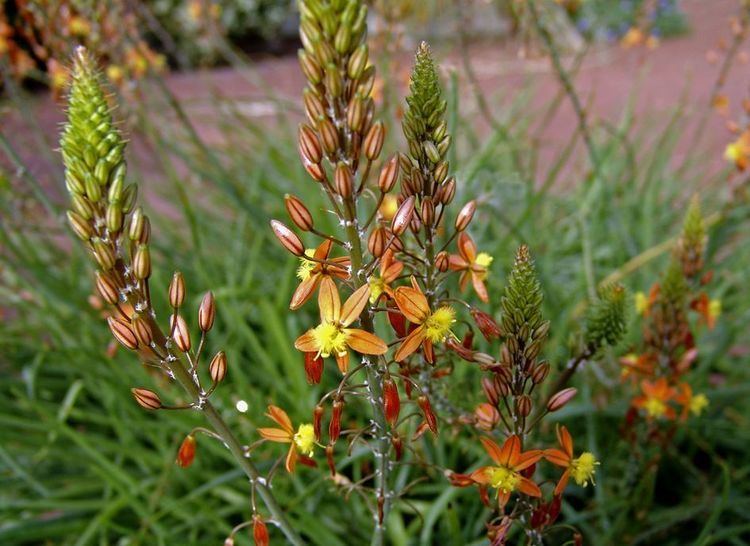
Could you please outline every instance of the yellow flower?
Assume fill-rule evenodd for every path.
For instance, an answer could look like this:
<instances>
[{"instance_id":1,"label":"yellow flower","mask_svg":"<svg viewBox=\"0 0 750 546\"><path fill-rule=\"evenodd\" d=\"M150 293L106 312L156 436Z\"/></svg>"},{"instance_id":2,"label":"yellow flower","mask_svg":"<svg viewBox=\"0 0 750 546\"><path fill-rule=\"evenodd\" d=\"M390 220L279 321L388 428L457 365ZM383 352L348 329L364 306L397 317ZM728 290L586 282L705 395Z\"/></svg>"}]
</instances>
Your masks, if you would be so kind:
<instances>
[{"instance_id":1,"label":"yellow flower","mask_svg":"<svg viewBox=\"0 0 750 546\"><path fill-rule=\"evenodd\" d=\"M554 490L554 495L560 495L567 485L569 478L572 477L576 483L584 487L590 482L594 484L595 467L600 464L592 453L588 452L583 452L578 458L573 457L574 450L572 437L565 426L558 426L556 430L558 441L562 449L548 449L544 451L543 456L550 462L565 469Z\"/></svg>"},{"instance_id":2,"label":"yellow flower","mask_svg":"<svg viewBox=\"0 0 750 546\"><path fill-rule=\"evenodd\" d=\"M694 415L699 416L708 405L709 401L705 394L701 393L692 397L689 408L691 413Z\"/></svg>"},{"instance_id":3,"label":"yellow flower","mask_svg":"<svg viewBox=\"0 0 750 546\"><path fill-rule=\"evenodd\" d=\"M299 453L310 458L313 454L315 444L316 446L314 428L312 424L301 424L295 434L292 423L287 413L282 409L276 406L269 405L266 415L280 426L280 428L259 428L258 431L263 438L269 441L290 444L285 463L286 470L291 473L294 472Z\"/></svg>"},{"instance_id":4,"label":"yellow flower","mask_svg":"<svg viewBox=\"0 0 750 546\"><path fill-rule=\"evenodd\" d=\"M721 300L717 299L712 299L709 304L708 311L708 315L711 322L715 322L715 321L720 315L722 311L722 305Z\"/></svg>"},{"instance_id":5,"label":"yellow flower","mask_svg":"<svg viewBox=\"0 0 750 546\"><path fill-rule=\"evenodd\" d=\"M643 315L648 308L649 304L648 299L645 293L640 291L635 294L634 300L636 311L639 315Z\"/></svg>"},{"instance_id":6,"label":"yellow flower","mask_svg":"<svg viewBox=\"0 0 750 546\"><path fill-rule=\"evenodd\" d=\"M489 254L485 252L480 252L475 259L475 263L481 267L486 268L490 266L494 258Z\"/></svg>"},{"instance_id":7,"label":"yellow flower","mask_svg":"<svg viewBox=\"0 0 750 546\"><path fill-rule=\"evenodd\" d=\"M309 279L316 265L315 261L306 259L304 258L300 258L300 264L297 269L296 275L301 281L305 281ZM309 257L313 257L316 249L307 249L304 254Z\"/></svg>"},{"instance_id":8,"label":"yellow flower","mask_svg":"<svg viewBox=\"0 0 750 546\"><path fill-rule=\"evenodd\" d=\"M578 484L584 487L588 486L588 482L594 483L595 466L600 464L592 453L588 452L583 452L579 457L572 460L570 464L571 471L571 475Z\"/></svg>"},{"instance_id":9,"label":"yellow flower","mask_svg":"<svg viewBox=\"0 0 750 546\"><path fill-rule=\"evenodd\" d=\"M313 424L301 424L293 437L294 444L301 453L309 457L312 457L314 451L315 441L315 436Z\"/></svg>"},{"instance_id":10,"label":"yellow flower","mask_svg":"<svg viewBox=\"0 0 750 546\"><path fill-rule=\"evenodd\" d=\"M450 306L442 306L435 311L424 321L425 329L425 337L433 343L439 343L444 342L447 337L451 332L450 328L455 321L455 312Z\"/></svg>"}]
</instances>

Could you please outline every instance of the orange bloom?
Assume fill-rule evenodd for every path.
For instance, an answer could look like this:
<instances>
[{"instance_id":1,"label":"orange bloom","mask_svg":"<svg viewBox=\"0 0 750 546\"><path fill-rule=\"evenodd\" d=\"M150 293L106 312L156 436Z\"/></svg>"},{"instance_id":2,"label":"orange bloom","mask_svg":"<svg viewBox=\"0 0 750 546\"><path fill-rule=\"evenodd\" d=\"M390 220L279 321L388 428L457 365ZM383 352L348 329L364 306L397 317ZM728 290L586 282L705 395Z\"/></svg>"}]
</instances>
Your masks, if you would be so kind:
<instances>
[{"instance_id":1,"label":"orange bloom","mask_svg":"<svg viewBox=\"0 0 750 546\"><path fill-rule=\"evenodd\" d=\"M708 295L703 291L691 304L692 309L693 309L702 316L701 317L711 331L715 327L716 321L721 313L721 301L717 299L710 299Z\"/></svg>"},{"instance_id":2,"label":"orange bloom","mask_svg":"<svg viewBox=\"0 0 750 546\"><path fill-rule=\"evenodd\" d=\"M301 258L301 263L297 271L297 276L301 280L292 297L289 309L296 310L307 302L324 277L330 276L346 280L349 276L348 269L350 265L350 260L347 256L329 259L331 248L333 244L331 240L326 239L314 250L307 250L306 254L318 260L326 260L332 264L325 264L315 261Z\"/></svg>"},{"instance_id":3,"label":"orange bloom","mask_svg":"<svg viewBox=\"0 0 750 546\"><path fill-rule=\"evenodd\" d=\"M394 355L394 359L398 362L402 361L418 349L421 344L425 357L429 363L434 362L433 344L444 342L449 335L453 335L450 329L455 320L455 312L450 306L442 306L433 311L431 310L427 299L417 284L416 280L412 276L412 287L398 287L394 293L394 299L400 311L408 321L417 327L406 336Z\"/></svg>"},{"instance_id":4,"label":"orange bloom","mask_svg":"<svg viewBox=\"0 0 750 546\"><path fill-rule=\"evenodd\" d=\"M380 261L379 275L370 277L369 282L371 292L370 295L370 303L375 304L383 293L392 298L394 294L393 290L390 285L397 279L403 270L404 264L394 258L392 250L389 248L384 253Z\"/></svg>"},{"instance_id":5,"label":"orange bloom","mask_svg":"<svg viewBox=\"0 0 750 546\"><path fill-rule=\"evenodd\" d=\"M649 419L657 418L675 419L675 413L674 408L669 405L670 401L674 400L676 393L674 388L670 387L666 379L662 377L653 382L644 379L641 384L642 395L633 399L633 406L639 409L645 410Z\"/></svg>"},{"instance_id":6,"label":"orange bloom","mask_svg":"<svg viewBox=\"0 0 750 546\"><path fill-rule=\"evenodd\" d=\"M471 476L474 482L481 485L489 485L497 490L498 504L501 509L506 505L512 492L516 491L532 497L541 497L541 489L533 482L519 472L535 464L544 453L540 450L521 451L521 439L516 435L512 435L504 443L502 447L498 446L495 442L486 437L481 438L482 443L489 456L497 466L484 466L474 471Z\"/></svg>"},{"instance_id":7,"label":"orange bloom","mask_svg":"<svg viewBox=\"0 0 750 546\"><path fill-rule=\"evenodd\" d=\"M694 394L691 386L688 383L684 382L678 385L678 389L679 391L674 400L683 407L680 417L681 420L685 421L691 412L694 415L699 416L709 403L709 401L705 394Z\"/></svg>"},{"instance_id":8,"label":"orange bloom","mask_svg":"<svg viewBox=\"0 0 750 546\"><path fill-rule=\"evenodd\" d=\"M458 238L457 247L458 245L459 255L451 255L449 259L449 266L451 270L458 271L462 271L459 280L459 287L463 292L470 279L476 293L482 301L486 303L489 299L486 287L484 281L487 275L488 269L493 260L492 256L486 253L477 253L476 245L469 235L465 232L461 232Z\"/></svg>"},{"instance_id":9,"label":"orange bloom","mask_svg":"<svg viewBox=\"0 0 750 546\"><path fill-rule=\"evenodd\" d=\"M314 353L318 356L327 357L333 354L336 358L339 369L345 374L348 369L349 361L348 348L365 355L381 355L387 352L389 346L382 340L373 334L360 329L348 328L360 315L367 304L370 294L370 285L364 285L354 292L342 306L338 292L334 282L329 276L323 276L320 284L319 301L321 323L300 336L295 342L295 346L298 350L308 353Z\"/></svg>"},{"instance_id":10,"label":"orange bloom","mask_svg":"<svg viewBox=\"0 0 750 546\"><path fill-rule=\"evenodd\" d=\"M555 487L554 494L561 495L571 476L580 485L587 486L589 481L594 482L593 478L595 471L595 466L599 464L594 455L588 452L583 452L579 457L574 458L573 442L570 434L565 426L558 426L556 430L558 441L562 449L550 449L544 450L543 456L550 462L566 469Z\"/></svg>"},{"instance_id":11,"label":"orange bloom","mask_svg":"<svg viewBox=\"0 0 750 546\"><path fill-rule=\"evenodd\" d=\"M290 443L290 447L288 451L285 463L286 470L290 473L294 472L297 460L300 456L308 460L312 456L315 445L315 438L314 429L312 424L301 424L296 432L288 415L284 410L276 406L269 405L266 415L278 424L282 428L262 428L258 429L259 434L265 439L273 442L284 443Z\"/></svg>"}]
</instances>

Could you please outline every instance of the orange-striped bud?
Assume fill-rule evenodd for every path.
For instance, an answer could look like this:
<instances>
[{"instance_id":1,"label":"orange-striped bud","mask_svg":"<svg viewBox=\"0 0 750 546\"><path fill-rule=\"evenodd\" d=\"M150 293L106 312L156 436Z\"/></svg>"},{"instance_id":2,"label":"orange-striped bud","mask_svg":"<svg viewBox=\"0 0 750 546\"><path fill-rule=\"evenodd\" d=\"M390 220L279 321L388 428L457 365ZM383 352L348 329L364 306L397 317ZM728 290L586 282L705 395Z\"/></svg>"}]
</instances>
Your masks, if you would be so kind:
<instances>
[{"instance_id":1,"label":"orange-striped bud","mask_svg":"<svg viewBox=\"0 0 750 546\"><path fill-rule=\"evenodd\" d=\"M377 258L381 257L384 253L387 247L389 236L386 229L382 227L376 227L370 234L368 238L368 249L373 256Z\"/></svg>"},{"instance_id":2,"label":"orange-striped bud","mask_svg":"<svg viewBox=\"0 0 750 546\"><path fill-rule=\"evenodd\" d=\"M174 314L170 316L170 326L173 333L173 338L178 348L183 352L188 352L191 347L191 339L188 326L182 315Z\"/></svg>"},{"instance_id":3,"label":"orange-striped bud","mask_svg":"<svg viewBox=\"0 0 750 546\"><path fill-rule=\"evenodd\" d=\"M532 381L535 385L541 383L545 380L549 373L550 369L550 364L545 361L541 362L535 366L531 373L531 377Z\"/></svg>"},{"instance_id":4,"label":"orange-striped bud","mask_svg":"<svg viewBox=\"0 0 750 546\"><path fill-rule=\"evenodd\" d=\"M214 384L220 383L226 375L227 367L227 359L224 351L219 351L212 359L209 365L209 374Z\"/></svg>"},{"instance_id":5,"label":"orange-striped bud","mask_svg":"<svg viewBox=\"0 0 750 546\"><path fill-rule=\"evenodd\" d=\"M142 315L135 313L131 318L131 327L136 336L140 345L150 347L153 341L153 332L148 322Z\"/></svg>"},{"instance_id":6,"label":"orange-striped bud","mask_svg":"<svg viewBox=\"0 0 750 546\"><path fill-rule=\"evenodd\" d=\"M370 161L377 159L381 152L383 146L385 134L385 128L382 122L379 121L372 125L365 138L363 147L365 155Z\"/></svg>"},{"instance_id":7,"label":"orange-striped bud","mask_svg":"<svg viewBox=\"0 0 750 546\"><path fill-rule=\"evenodd\" d=\"M532 406L532 401L530 397L525 394L521 394L515 398L515 405L516 413L521 416L524 417L528 416L531 412Z\"/></svg>"},{"instance_id":8,"label":"orange-striped bud","mask_svg":"<svg viewBox=\"0 0 750 546\"><path fill-rule=\"evenodd\" d=\"M152 410L156 410L162 408L162 403L159 396L154 392L148 389L142 388L132 388L131 392L134 398L139 405L145 409Z\"/></svg>"},{"instance_id":9,"label":"orange-striped bud","mask_svg":"<svg viewBox=\"0 0 750 546\"><path fill-rule=\"evenodd\" d=\"M178 450L176 461L176 464L182 468L187 468L193 463L196 451L196 439L191 433L185 437Z\"/></svg>"},{"instance_id":10,"label":"orange-striped bud","mask_svg":"<svg viewBox=\"0 0 750 546\"><path fill-rule=\"evenodd\" d=\"M497 406L499 399L499 394L496 388L495 383L493 380L487 377L483 377L481 381L481 385L485 395L489 403L494 406Z\"/></svg>"},{"instance_id":11,"label":"orange-striped bud","mask_svg":"<svg viewBox=\"0 0 750 546\"><path fill-rule=\"evenodd\" d=\"M96 284L98 292L105 301L111 305L116 305L119 301L119 292L115 284L113 279L109 274L98 271L96 273Z\"/></svg>"},{"instance_id":12,"label":"orange-striped bud","mask_svg":"<svg viewBox=\"0 0 750 546\"><path fill-rule=\"evenodd\" d=\"M151 263L149 247L144 244L139 244L132 262L133 272L136 278L142 280L147 279L151 274Z\"/></svg>"},{"instance_id":13,"label":"orange-striped bud","mask_svg":"<svg viewBox=\"0 0 750 546\"><path fill-rule=\"evenodd\" d=\"M472 200L465 204L459 213L456 219L455 225L455 229L460 232L465 230L468 226L472 220L476 209L475 201Z\"/></svg>"},{"instance_id":14,"label":"orange-striped bud","mask_svg":"<svg viewBox=\"0 0 750 546\"><path fill-rule=\"evenodd\" d=\"M501 331L497 324L490 315L476 308L472 308L471 315L480 331L487 341L491 341L500 337Z\"/></svg>"},{"instance_id":15,"label":"orange-striped bud","mask_svg":"<svg viewBox=\"0 0 750 546\"><path fill-rule=\"evenodd\" d=\"M69 210L67 213L68 220L72 229L81 240L87 241L93 236L94 232L93 228L90 223L75 212Z\"/></svg>"},{"instance_id":16,"label":"orange-striped bud","mask_svg":"<svg viewBox=\"0 0 750 546\"><path fill-rule=\"evenodd\" d=\"M325 170L322 165L310 162L304 161L304 167L308 173L315 181L319 182L323 182L326 178L326 174Z\"/></svg>"},{"instance_id":17,"label":"orange-striped bud","mask_svg":"<svg viewBox=\"0 0 750 546\"><path fill-rule=\"evenodd\" d=\"M488 403L481 403L475 408L474 415L476 423L476 427L482 430L489 431L495 428L500 419L500 414L496 407Z\"/></svg>"},{"instance_id":18,"label":"orange-striped bud","mask_svg":"<svg viewBox=\"0 0 750 546\"><path fill-rule=\"evenodd\" d=\"M547 409L549 412L553 412L557 411L566 405L577 393L577 388L569 387L558 392L550 399L547 405Z\"/></svg>"},{"instance_id":19,"label":"orange-striped bud","mask_svg":"<svg viewBox=\"0 0 750 546\"><path fill-rule=\"evenodd\" d=\"M440 272L444 272L448 271L449 267L449 254L445 251L441 251L436 255L435 260L435 265Z\"/></svg>"},{"instance_id":20,"label":"orange-striped bud","mask_svg":"<svg viewBox=\"0 0 750 546\"><path fill-rule=\"evenodd\" d=\"M341 418L344 405L342 399L336 399L332 405L332 413L331 420L329 424L329 439L331 444L335 444L340 435L341 427Z\"/></svg>"},{"instance_id":21,"label":"orange-striped bud","mask_svg":"<svg viewBox=\"0 0 750 546\"><path fill-rule=\"evenodd\" d=\"M203 296L200 306L199 305L198 320L199 327L203 332L207 332L212 328L215 318L216 310L214 294L210 291Z\"/></svg>"},{"instance_id":22,"label":"orange-striped bud","mask_svg":"<svg viewBox=\"0 0 750 546\"><path fill-rule=\"evenodd\" d=\"M323 119L318 124L318 129L323 147L328 155L331 156L335 155L339 147L339 135L338 131L331 121L327 119Z\"/></svg>"},{"instance_id":23,"label":"orange-striped bud","mask_svg":"<svg viewBox=\"0 0 750 546\"><path fill-rule=\"evenodd\" d=\"M397 384L389 377L384 380L382 391L384 412L385 418L391 427L394 427L398 420L400 409L400 399Z\"/></svg>"},{"instance_id":24,"label":"orange-striped bud","mask_svg":"<svg viewBox=\"0 0 750 546\"><path fill-rule=\"evenodd\" d=\"M403 453L403 442L401 436L394 431L391 435L391 443L394 449L395 453L395 459L398 461L402 459Z\"/></svg>"},{"instance_id":25,"label":"orange-striped bud","mask_svg":"<svg viewBox=\"0 0 750 546\"><path fill-rule=\"evenodd\" d=\"M300 199L293 195L286 194L284 198L285 206L289 216L292 221L297 227L303 231L310 231L314 226L314 220L309 210Z\"/></svg>"},{"instance_id":26,"label":"orange-striped bud","mask_svg":"<svg viewBox=\"0 0 750 546\"><path fill-rule=\"evenodd\" d=\"M379 176L378 183L379 188L382 193L387 193L391 191L398 179L400 167L397 155L394 155L382 168Z\"/></svg>"},{"instance_id":27,"label":"orange-striped bud","mask_svg":"<svg viewBox=\"0 0 750 546\"><path fill-rule=\"evenodd\" d=\"M432 434L437 434L438 429L437 424L437 420L432 409L431 404L428 398L424 395L420 395L417 400L419 406L423 414L428 427L434 433Z\"/></svg>"},{"instance_id":28,"label":"orange-striped bud","mask_svg":"<svg viewBox=\"0 0 750 546\"><path fill-rule=\"evenodd\" d=\"M305 124L301 124L298 133L299 149L303 162L307 162L315 164L319 164L322 159L322 152L318 136L312 128Z\"/></svg>"},{"instance_id":29,"label":"orange-striped bud","mask_svg":"<svg viewBox=\"0 0 750 546\"><path fill-rule=\"evenodd\" d=\"M276 220L271 220L270 224L275 235L281 244L294 255L300 257L304 256L305 249L303 244L299 237L285 225L283 223Z\"/></svg>"},{"instance_id":30,"label":"orange-striped bud","mask_svg":"<svg viewBox=\"0 0 750 546\"><path fill-rule=\"evenodd\" d=\"M175 272L169 286L168 292L170 305L174 308L178 308L183 304L185 296L185 285L183 275L179 272Z\"/></svg>"},{"instance_id":31,"label":"orange-striped bud","mask_svg":"<svg viewBox=\"0 0 750 546\"><path fill-rule=\"evenodd\" d=\"M134 350L138 348L138 343L137 338L128 324L123 321L110 316L107 320L111 331L115 339L121 344L130 350Z\"/></svg>"},{"instance_id":32,"label":"orange-striped bud","mask_svg":"<svg viewBox=\"0 0 750 546\"><path fill-rule=\"evenodd\" d=\"M415 197L412 195L402 203L394 216L391 227L391 231L398 236L404 233L409 226L412 219L415 205Z\"/></svg>"},{"instance_id":33,"label":"orange-striped bud","mask_svg":"<svg viewBox=\"0 0 750 546\"><path fill-rule=\"evenodd\" d=\"M336 190L339 195L344 198L347 198L351 196L353 191L353 178L351 170L345 163L339 162L336 167L334 174L334 181Z\"/></svg>"},{"instance_id":34,"label":"orange-striped bud","mask_svg":"<svg viewBox=\"0 0 750 546\"><path fill-rule=\"evenodd\" d=\"M94 240L93 246L94 250L94 257L101 268L105 271L110 271L114 266L116 261L116 257L113 246L100 240Z\"/></svg>"},{"instance_id":35,"label":"orange-striped bud","mask_svg":"<svg viewBox=\"0 0 750 546\"><path fill-rule=\"evenodd\" d=\"M456 181L454 177L451 177L439 187L437 197L438 201L444 205L447 205L451 203L455 197L456 193Z\"/></svg>"},{"instance_id":36,"label":"orange-striped bud","mask_svg":"<svg viewBox=\"0 0 750 546\"><path fill-rule=\"evenodd\" d=\"M256 514L253 518L253 537L255 546L269 546L269 535L268 530L265 523L260 516Z\"/></svg>"}]
</instances>

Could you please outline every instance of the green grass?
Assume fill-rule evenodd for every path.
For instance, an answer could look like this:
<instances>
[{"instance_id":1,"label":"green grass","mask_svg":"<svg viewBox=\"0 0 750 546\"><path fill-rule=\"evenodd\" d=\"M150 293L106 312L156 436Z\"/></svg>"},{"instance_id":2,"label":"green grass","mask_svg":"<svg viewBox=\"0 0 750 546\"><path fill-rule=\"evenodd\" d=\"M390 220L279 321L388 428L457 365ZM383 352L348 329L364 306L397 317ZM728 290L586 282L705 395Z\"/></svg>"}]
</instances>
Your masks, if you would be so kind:
<instances>
[{"instance_id":1,"label":"green grass","mask_svg":"<svg viewBox=\"0 0 750 546\"><path fill-rule=\"evenodd\" d=\"M204 424L198 412L145 412L132 402L129 387L156 385L175 403L183 395L122 351L107 357L110 336L98 311L87 304L92 278L89 260L61 224L61 204L52 204L55 214L42 220L19 213L21 202L39 203L28 180L11 179L2 189L0 228L2 255L0 306L5 312L0 335L0 544L129 545L220 544L232 527L251 516L248 483L221 445L200 435L196 463L186 471L173 465L177 447L188 430ZM186 125L162 88L153 87L148 102L129 106L163 171L156 175L131 162L131 176L140 182L154 226L154 289L157 308L166 313L166 289L173 270L183 271L188 285L187 309L196 309L204 290L214 290L218 308L217 323L209 339L208 354L223 348L230 358L228 378L215 395L216 405L244 442L253 443L269 401L286 408L294 420L307 419L318 397L336 380L333 366L327 366L322 386L309 387L292 340L312 322L312 308L292 315L287 310L296 264L271 240L267 219L284 216L282 198L286 191L299 195L316 214L325 202L298 162L292 122L283 119L272 129L245 118L230 104L217 104L214 123L229 138L224 146L208 146ZM459 187L456 210L467 199L477 197L482 205L471 230L480 247L496 257L489 285L494 312L518 244L530 245L545 292L544 314L553 324L545 355L558 370L568 358L580 332L585 303L598 283L629 260L678 233L689 195L700 190L707 213L725 206L725 174L707 175L707 158L692 153L689 165L674 165L674 148L686 125L682 103L670 116L646 123L627 112L616 128L595 128L594 139L603 165L598 177L581 165L571 167L535 166L530 131L543 112L529 112L529 88L496 110L509 131L478 135L472 119L455 109L469 92L455 84L448 90ZM579 446L595 452L602 461L595 489L574 489L564 498L564 523L580 528L589 544L744 544L748 542L750 411L750 373L746 342L750 317L748 203L736 202L724 219L710 230L709 259L716 274L710 292L723 300L724 312L715 331L700 334L701 356L691 382L712 399L707 413L680 431L657 472L644 475L634 451L619 435L629 395L620 382L616 358L638 339L635 319L628 341L587 366L573 380L582 394L555 417L570 428ZM480 544L488 512L472 489L452 489L438 471L405 465L394 471L400 488L425 475L395 507L388 522L389 543L400 546ZM372 522L364 500L328 479L321 456L321 472L306 470L274 480L274 492L313 545L341 545L366 543ZM415 447L438 466L464 471L483 457L474 431L445 429L438 439L422 439ZM469 411L482 399L477 368L460 363L442 385L445 403ZM647 290L667 262L665 253L622 279L631 291ZM360 476L367 453L355 449L338 467L354 481ZM253 460L267 472L284 449L268 445L259 449ZM367 408L352 403L345 418L366 419ZM562 544L571 537L568 529L551 534L549 544ZM524 173L514 169L513 150L523 150ZM553 419L546 419L542 437L552 440ZM238 399L248 402L247 414L235 410ZM236 543L251 544L246 533ZM274 530L274 544L284 540Z\"/></svg>"}]
</instances>

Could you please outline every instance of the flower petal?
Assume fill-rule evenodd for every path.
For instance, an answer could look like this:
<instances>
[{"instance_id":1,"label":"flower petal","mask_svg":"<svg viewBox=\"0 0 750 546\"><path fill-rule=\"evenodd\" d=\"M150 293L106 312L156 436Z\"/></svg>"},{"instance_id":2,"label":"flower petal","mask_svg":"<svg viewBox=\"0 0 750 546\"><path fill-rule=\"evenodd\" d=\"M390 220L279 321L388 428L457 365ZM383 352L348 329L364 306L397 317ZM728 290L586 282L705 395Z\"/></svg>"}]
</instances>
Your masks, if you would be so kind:
<instances>
[{"instance_id":1,"label":"flower petal","mask_svg":"<svg viewBox=\"0 0 750 546\"><path fill-rule=\"evenodd\" d=\"M367 304L370 296L370 288L369 284L365 284L355 291L344 303L341 311L340 322L344 327L348 326L358 318Z\"/></svg>"},{"instance_id":2,"label":"flower petal","mask_svg":"<svg viewBox=\"0 0 750 546\"><path fill-rule=\"evenodd\" d=\"M287 452L287 456L285 461L285 465L286 469L289 473L293 473L295 471L297 456L297 452L294 444L292 444Z\"/></svg>"},{"instance_id":3,"label":"flower petal","mask_svg":"<svg viewBox=\"0 0 750 546\"><path fill-rule=\"evenodd\" d=\"M348 371L349 365L349 354L350 353L346 352L335 356L337 364L340 371L344 374Z\"/></svg>"},{"instance_id":4,"label":"flower petal","mask_svg":"<svg viewBox=\"0 0 750 546\"><path fill-rule=\"evenodd\" d=\"M313 257L319 260L327 260L333 243L330 239L325 239L316 249L313 254Z\"/></svg>"},{"instance_id":5,"label":"flower petal","mask_svg":"<svg viewBox=\"0 0 750 546\"><path fill-rule=\"evenodd\" d=\"M395 301L399 309L409 321L416 324L420 324L426 319L430 312L429 303L421 290L410 287L401 286L396 289L394 295Z\"/></svg>"},{"instance_id":6,"label":"flower petal","mask_svg":"<svg viewBox=\"0 0 750 546\"><path fill-rule=\"evenodd\" d=\"M542 458L543 454L543 450L530 450L520 454L516 462L513 466L513 470L519 471L529 467L534 464Z\"/></svg>"},{"instance_id":7,"label":"flower petal","mask_svg":"<svg viewBox=\"0 0 750 546\"><path fill-rule=\"evenodd\" d=\"M295 290L291 299L289 308L292 310L297 310L308 301L312 294L319 284L321 277L320 273L313 273L306 279L301 282Z\"/></svg>"},{"instance_id":8,"label":"flower petal","mask_svg":"<svg viewBox=\"0 0 750 546\"><path fill-rule=\"evenodd\" d=\"M320 348L314 334L312 329L306 332L300 336L296 339L294 344L295 348L301 351L306 352L319 353Z\"/></svg>"},{"instance_id":9,"label":"flower petal","mask_svg":"<svg viewBox=\"0 0 750 546\"><path fill-rule=\"evenodd\" d=\"M572 438L566 427L563 425L559 425L556 431L559 443L563 450L568 456L568 458L573 458L573 443Z\"/></svg>"},{"instance_id":10,"label":"flower petal","mask_svg":"<svg viewBox=\"0 0 750 546\"><path fill-rule=\"evenodd\" d=\"M516 435L511 435L505 442L502 447L498 463L499 465L513 468L518 459L521 452L521 443L520 438Z\"/></svg>"},{"instance_id":11,"label":"flower petal","mask_svg":"<svg viewBox=\"0 0 750 546\"><path fill-rule=\"evenodd\" d=\"M496 464L500 465L504 465L503 458L503 452L501 447L497 445L494 441L487 437L481 437L480 440L482 443L484 448L490 457Z\"/></svg>"},{"instance_id":12,"label":"flower petal","mask_svg":"<svg viewBox=\"0 0 750 546\"><path fill-rule=\"evenodd\" d=\"M570 470L568 467L564 472L560 478L555 488L554 493L555 496L561 495L567 485L570 475Z\"/></svg>"},{"instance_id":13,"label":"flower petal","mask_svg":"<svg viewBox=\"0 0 750 546\"><path fill-rule=\"evenodd\" d=\"M286 431L293 435L294 431L293 426L290 419L288 415L284 410L279 407L273 405L269 405L267 409L266 415L273 420L283 428Z\"/></svg>"},{"instance_id":14,"label":"flower petal","mask_svg":"<svg viewBox=\"0 0 750 546\"><path fill-rule=\"evenodd\" d=\"M548 449L544 451L543 455L545 459L553 464L563 467L568 467L571 459L569 455L558 449Z\"/></svg>"},{"instance_id":15,"label":"flower petal","mask_svg":"<svg viewBox=\"0 0 750 546\"><path fill-rule=\"evenodd\" d=\"M473 481L478 484L489 485L491 480L490 477L490 472L493 467L487 466L483 466L476 470L471 473L470 476Z\"/></svg>"},{"instance_id":16,"label":"flower petal","mask_svg":"<svg viewBox=\"0 0 750 546\"><path fill-rule=\"evenodd\" d=\"M371 333L358 329L346 329L347 339L347 343L350 348L362 354L371 355L378 355L385 354L388 349L387 344L377 336Z\"/></svg>"},{"instance_id":17,"label":"flower petal","mask_svg":"<svg viewBox=\"0 0 750 546\"><path fill-rule=\"evenodd\" d=\"M533 482L527 478L521 476L518 486L518 490L522 493L529 496L534 497L541 497L542 493L538 485Z\"/></svg>"},{"instance_id":18,"label":"flower petal","mask_svg":"<svg viewBox=\"0 0 750 546\"><path fill-rule=\"evenodd\" d=\"M473 286L475 291L482 302L487 303L489 302L489 298L487 290L485 285L480 276L480 275L472 272L471 277Z\"/></svg>"},{"instance_id":19,"label":"flower petal","mask_svg":"<svg viewBox=\"0 0 750 546\"><path fill-rule=\"evenodd\" d=\"M321 320L323 322L338 322L341 314L341 305L338 290L333 280L329 276L324 276L321 281L318 300Z\"/></svg>"},{"instance_id":20,"label":"flower petal","mask_svg":"<svg viewBox=\"0 0 750 546\"><path fill-rule=\"evenodd\" d=\"M461 255L467 262L472 263L476 260L476 246L474 242L470 236L466 232L462 232L459 236L457 244L459 251Z\"/></svg>"},{"instance_id":21,"label":"flower petal","mask_svg":"<svg viewBox=\"0 0 750 546\"><path fill-rule=\"evenodd\" d=\"M417 350L424 338L424 327L420 326L414 330L406 337L397 350L394 356L395 362L400 362Z\"/></svg>"},{"instance_id":22,"label":"flower petal","mask_svg":"<svg viewBox=\"0 0 750 546\"><path fill-rule=\"evenodd\" d=\"M287 431L277 428L260 428L256 430L264 439L275 442L288 443L292 441L292 439Z\"/></svg>"}]
</instances>

